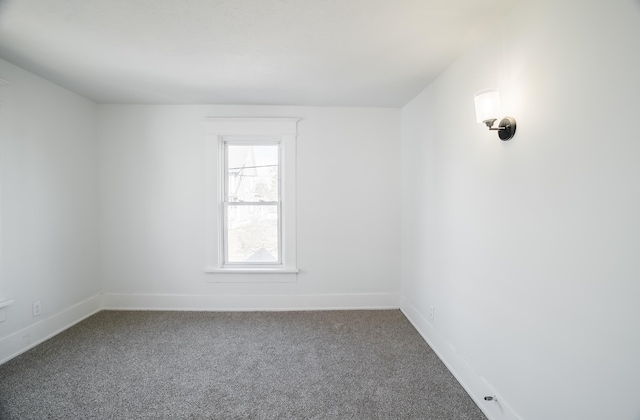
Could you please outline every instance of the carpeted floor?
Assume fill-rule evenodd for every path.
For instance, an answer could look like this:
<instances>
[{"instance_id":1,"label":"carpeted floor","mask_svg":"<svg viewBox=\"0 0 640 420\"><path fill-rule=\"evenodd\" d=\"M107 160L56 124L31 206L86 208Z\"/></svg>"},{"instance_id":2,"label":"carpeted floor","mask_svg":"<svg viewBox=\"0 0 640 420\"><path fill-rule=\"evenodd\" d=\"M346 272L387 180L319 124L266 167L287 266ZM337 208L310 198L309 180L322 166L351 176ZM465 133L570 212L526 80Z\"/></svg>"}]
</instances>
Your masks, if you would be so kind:
<instances>
[{"instance_id":1,"label":"carpeted floor","mask_svg":"<svg viewBox=\"0 0 640 420\"><path fill-rule=\"evenodd\" d=\"M0 419L358 419L432 419L436 420L485 419L483 414L399 310L383 311L261 312L245 313L187 312L140 312L102 311L31 350L0 366Z\"/></svg>"}]
</instances>

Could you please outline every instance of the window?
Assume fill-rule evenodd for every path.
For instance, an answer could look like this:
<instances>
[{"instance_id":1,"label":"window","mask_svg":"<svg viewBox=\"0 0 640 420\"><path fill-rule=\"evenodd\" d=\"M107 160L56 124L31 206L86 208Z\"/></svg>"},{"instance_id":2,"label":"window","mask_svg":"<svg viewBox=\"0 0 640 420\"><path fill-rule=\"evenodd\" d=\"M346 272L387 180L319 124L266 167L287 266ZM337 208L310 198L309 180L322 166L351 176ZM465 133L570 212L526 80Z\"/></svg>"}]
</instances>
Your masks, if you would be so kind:
<instances>
[{"instance_id":1,"label":"window","mask_svg":"<svg viewBox=\"0 0 640 420\"><path fill-rule=\"evenodd\" d=\"M205 271L214 274L296 274L295 155L296 119L280 118L207 118L205 122L207 149L207 258ZM295 281L295 276L274 277L270 276L259 276L257 281ZM238 276L228 281L241 281ZM210 281L227 281L214 278Z\"/></svg>"},{"instance_id":2,"label":"window","mask_svg":"<svg viewBox=\"0 0 640 420\"><path fill-rule=\"evenodd\" d=\"M281 201L280 196L280 142L270 138L233 138L223 137L224 187L222 202L222 211L223 265L281 264L280 216Z\"/></svg>"}]
</instances>

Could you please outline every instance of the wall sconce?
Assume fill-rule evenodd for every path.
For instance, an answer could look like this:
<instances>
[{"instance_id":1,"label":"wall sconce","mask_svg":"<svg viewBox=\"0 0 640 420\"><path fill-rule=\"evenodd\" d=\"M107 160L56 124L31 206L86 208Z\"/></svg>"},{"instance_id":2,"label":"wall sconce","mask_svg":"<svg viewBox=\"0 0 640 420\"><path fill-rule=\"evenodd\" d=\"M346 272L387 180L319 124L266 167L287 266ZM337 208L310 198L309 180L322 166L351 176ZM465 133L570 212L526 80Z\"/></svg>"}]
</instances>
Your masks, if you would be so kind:
<instances>
[{"instance_id":1,"label":"wall sconce","mask_svg":"<svg viewBox=\"0 0 640 420\"><path fill-rule=\"evenodd\" d=\"M493 127L500 113L501 106L499 90L494 89L485 89L475 93L474 98L477 122L483 123L491 130L498 131L499 138L504 141L511 139L515 135L516 127L516 122L514 118L510 117L504 117L500 122L498 127Z\"/></svg>"}]
</instances>

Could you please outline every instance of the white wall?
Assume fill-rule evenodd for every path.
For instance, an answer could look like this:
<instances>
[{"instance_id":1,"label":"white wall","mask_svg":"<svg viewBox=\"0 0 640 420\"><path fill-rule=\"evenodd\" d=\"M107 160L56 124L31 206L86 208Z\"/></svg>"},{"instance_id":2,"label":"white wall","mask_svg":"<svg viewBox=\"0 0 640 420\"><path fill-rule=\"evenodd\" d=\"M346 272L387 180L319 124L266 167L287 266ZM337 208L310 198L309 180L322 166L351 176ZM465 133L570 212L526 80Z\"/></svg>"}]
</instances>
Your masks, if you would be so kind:
<instances>
[{"instance_id":1,"label":"white wall","mask_svg":"<svg viewBox=\"0 0 640 420\"><path fill-rule=\"evenodd\" d=\"M100 151L100 200L101 273L106 307L125 307L187 309L280 309L303 308L399 307L400 223L400 110L390 109L235 106L150 106L100 105L99 109ZM298 117L297 162L298 275L296 283L209 283L214 274L205 274L205 146L204 117ZM232 275L240 281L243 275Z\"/></svg>"},{"instance_id":2,"label":"white wall","mask_svg":"<svg viewBox=\"0 0 640 420\"><path fill-rule=\"evenodd\" d=\"M640 3L631 0L523 2L508 15L488 42L463 56L437 80L402 110L403 225L402 308L493 419L516 418L531 420L601 419L640 420L640 255L640 137L635 123L640 116ZM473 92L494 85L501 89L505 111L519 122L515 138L506 143L474 121ZM497 394L499 403L481 401L483 395ZM430 305L436 308L434 321L429 320Z\"/></svg>"},{"instance_id":3,"label":"white wall","mask_svg":"<svg viewBox=\"0 0 640 420\"><path fill-rule=\"evenodd\" d=\"M6 102L0 109L0 164L2 188L1 214L2 218L2 275L5 297L16 301L4 310L5 321L0 324L0 362L97 309L99 288L97 268L97 191L95 125L95 104L0 59L0 78L11 82L5 89ZM35 319L32 315L32 302L41 301L42 314Z\"/></svg>"}]
</instances>

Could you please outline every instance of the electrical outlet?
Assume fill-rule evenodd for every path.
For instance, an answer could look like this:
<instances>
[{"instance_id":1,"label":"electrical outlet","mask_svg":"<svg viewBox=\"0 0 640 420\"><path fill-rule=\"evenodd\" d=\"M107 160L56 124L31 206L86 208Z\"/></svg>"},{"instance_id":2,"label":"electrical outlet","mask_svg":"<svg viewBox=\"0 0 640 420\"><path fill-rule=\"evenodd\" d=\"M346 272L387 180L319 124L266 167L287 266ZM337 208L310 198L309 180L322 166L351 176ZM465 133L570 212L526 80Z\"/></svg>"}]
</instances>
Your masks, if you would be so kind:
<instances>
[{"instance_id":1,"label":"electrical outlet","mask_svg":"<svg viewBox=\"0 0 640 420\"><path fill-rule=\"evenodd\" d=\"M41 303L40 301L36 301L34 302L33 303L33 317L36 317L41 315Z\"/></svg>"},{"instance_id":2,"label":"electrical outlet","mask_svg":"<svg viewBox=\"0 0 640 420\"><path fill-rule=\"evenodd\" d=\"M436 310L434 306L430 306L429 313L429 320L435 320L435 312Z\"/></svg>"}]
</instances>

